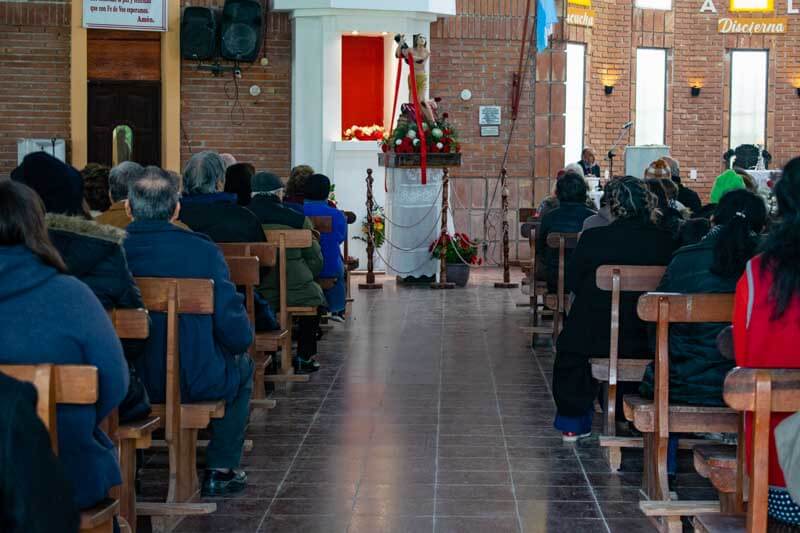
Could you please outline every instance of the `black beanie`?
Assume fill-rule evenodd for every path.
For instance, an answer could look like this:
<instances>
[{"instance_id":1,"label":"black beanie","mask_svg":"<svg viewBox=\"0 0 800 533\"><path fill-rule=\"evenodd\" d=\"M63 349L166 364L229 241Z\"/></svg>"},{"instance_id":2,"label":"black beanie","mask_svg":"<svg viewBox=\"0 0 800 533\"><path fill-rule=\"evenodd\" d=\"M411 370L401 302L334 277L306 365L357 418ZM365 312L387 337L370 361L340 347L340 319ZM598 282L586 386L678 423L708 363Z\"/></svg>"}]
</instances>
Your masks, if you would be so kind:
<instances>
[{"instance_id":1,"label":"black beanie","mask_svg":"<svg viewBox=\"0 0 800 533\"><path fill-rule=\"evenodd\" d=\"M20 182L32 188L41 198L45 206L46 212L51 213L70 215L80 215L84 214L83 203L83 180L79 171L43 151L29 153L23 160L22 164L12 171L11 176L12 180Z\"/></svg>"},{"instance_id":2,"label":"black beanie","mask_svg":"<svg viewBox=\"0 0 800 533\"><path fill-rule=\"evenodd\" d=\"M327 200L330 193L330 179L326 176L322 174L313 174L307 178L304 190L305 198L312 201Z\"/></svg>"}]
</instances>

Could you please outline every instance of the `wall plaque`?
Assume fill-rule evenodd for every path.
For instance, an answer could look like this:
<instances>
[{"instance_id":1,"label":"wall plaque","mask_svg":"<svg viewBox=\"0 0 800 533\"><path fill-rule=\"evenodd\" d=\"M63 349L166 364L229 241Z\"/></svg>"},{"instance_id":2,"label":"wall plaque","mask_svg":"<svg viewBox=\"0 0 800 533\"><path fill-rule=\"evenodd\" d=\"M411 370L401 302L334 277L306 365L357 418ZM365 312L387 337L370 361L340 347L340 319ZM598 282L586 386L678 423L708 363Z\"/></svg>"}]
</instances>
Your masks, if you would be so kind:
<instances>
[{"instance_id":1,"label":"wall plaque","mask_svg":"<svg viewBox=\"0 0 800 533\"><path fill-rule=\"evenodd\" d=\"M499 126L501 123L501 106L479 106L479 125L484 126Z\"/></svg>"},{"instance_id":2,"label":"wall plaque","mask_svg":"<svg viewBox=\"0 0 800 533\"><path fill-rule=\"evenodd\" d=\"M101 29L134 30L157 31L167 31L167 8L168 0L83 0L83 27Z\"/></svg>"}]
</instances>

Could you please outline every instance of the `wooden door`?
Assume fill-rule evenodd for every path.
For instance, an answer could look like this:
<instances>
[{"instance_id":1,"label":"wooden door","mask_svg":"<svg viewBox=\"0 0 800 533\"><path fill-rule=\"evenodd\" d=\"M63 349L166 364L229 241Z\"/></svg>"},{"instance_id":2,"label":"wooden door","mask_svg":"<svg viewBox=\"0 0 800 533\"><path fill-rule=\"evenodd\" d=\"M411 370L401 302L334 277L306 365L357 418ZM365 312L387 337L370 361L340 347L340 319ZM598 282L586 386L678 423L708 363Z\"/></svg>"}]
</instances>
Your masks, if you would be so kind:
<instances>
[{"instance_id":1,"label":"wooden door","mask_svg":"<svg viewBox=\"0 0 800 533\"><path fill-rule=\"evenodd\" d=\"M108 165L112 165L112 133L115 127L121 125L128 125L133 131L133 160L143 165L161 165L161 92L160 81L107 81L93 80L89 82L88 99L88 161Z\"/></svg>"}]
</instances>

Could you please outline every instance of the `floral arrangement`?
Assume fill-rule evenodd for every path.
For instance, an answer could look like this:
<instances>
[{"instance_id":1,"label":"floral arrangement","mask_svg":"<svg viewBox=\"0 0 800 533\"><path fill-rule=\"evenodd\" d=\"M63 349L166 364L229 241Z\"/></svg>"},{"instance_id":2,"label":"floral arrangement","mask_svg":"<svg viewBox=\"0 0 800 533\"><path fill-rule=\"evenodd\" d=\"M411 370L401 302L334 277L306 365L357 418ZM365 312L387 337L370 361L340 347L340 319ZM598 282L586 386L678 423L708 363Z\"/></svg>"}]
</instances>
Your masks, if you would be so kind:
<instances>
[{"instance_id":1,"label":"floral arrangement","mask_svg":"<svg viewBox=\"0 0 800 533\"><path fill-rule=\"evenodd\" d=\"M478 242L471 240L465 233L455 233L452 237L449 234L441 235L429 245L429 251L434 258L439 258L444 247L446 250L445 257L448 264L465 262L465 263L478 266L483 264L483 259L478 256Z\"/></svg>"},{"instance_id":2,"label":"floral arrangement","mask_svg":"<svg viewBox=\"0 0 800 533\"><path fill-rule=\"evenodd\" d=\"M354 125L343 131L343 139L347 141L354 140L378 140L384 137L385 132L385 128L377 124L373 124L372 126L360 126Z\"/></svg>"},{"instance_id":3,"label":"floral arrangement","mask_svg":"<svg viewBox=\"0 0 800 533\"><path fill-rule=\"evenodd\" d=\"M385 240L385 214L384 210L381 206L375 205L372 215L374 228L374 244L376 248L381 248ZM368 217L365 216L361 226L361 235L354 238L368 243L369 231L369 226Z\"/></svg>"},{"instance_id":4,"label":"floral arrangement","mask_svg":"<svg viewBox=\"0 0 800 533\"><path fill-rule=\"evenodd\" d=\"M405 114L400 117L394 130L391 134L386 134L380 142L380 148L385 153L391 151L398 153L419 153L421 149L420 137L424 134L428 153L458 153L462 150L458 140L456 129L449 121L449 113L434 113L433 123L423 120L422 124L423 132L419 132L415 119ZM441 102L441 98L436 98L435 103Z\"/></svg>"}]
</instances>

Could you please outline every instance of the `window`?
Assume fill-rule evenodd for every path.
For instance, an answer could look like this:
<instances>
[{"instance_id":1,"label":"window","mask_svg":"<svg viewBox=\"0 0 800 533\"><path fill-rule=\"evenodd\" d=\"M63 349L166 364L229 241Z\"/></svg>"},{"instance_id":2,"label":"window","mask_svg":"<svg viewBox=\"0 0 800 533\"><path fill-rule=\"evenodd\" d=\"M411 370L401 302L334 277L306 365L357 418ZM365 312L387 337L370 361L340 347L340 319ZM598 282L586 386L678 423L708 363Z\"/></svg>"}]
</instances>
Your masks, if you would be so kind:
<instances>
[{"instance_id":1,"label":"window","mask_svg":"<svg viewBox=\"0 0 800 533\"><path fill-rule=\"evenodd\" d=\"M730 10L733 12L765 12L774 11L774 0L730 0Z\"/></svg>"},{"instance_id":2,"label":"window","mask_svg":"<svg viewBox=\"0 0 800 533\"><path fill-rule=\"evenodd\" d=\"M672 0L635 0L635 7L643 9L671 10L672 6L671 4ZM737 0L731 0L732 2ZM749 1L754 1L752 0L746 0Z\"/></svg>"},{"instance_id":3,"label":"window","mask_svg":"<svg viewBox=\"0 0 800 533\"><path fill-rule=\"evenodd\" d=\"M635 141L637 145L664 145L665 110L666 82L666 50L662 49L641 48L637 49L636 70Z\"/></svg>"},{"instance_id":4,"label":"window","mask_svg":"<svg viewBox=\"0 0 800 533\"><path fill-rule=\"evenodd\" d=\"M581 44L567 43L567 72L566 95L565 144L565 165L579 161L583 150L584 132L585 47L585 45Z\"/></svg>"},{"instance_id":5,"label":"window","mask_svg":"<svg viewBox=\"0 0 800 533\"><path fill-rule=\"evenodd\" d=\"M382 37L352 36L342 36L342 126L344 139L354 136L363 139L380 138L380 134L370 129L368 133L356 133L351 130L353 126L369 128L374 125L383 126L384 114L384 41ZM346 133L350 129L350 136Z\"/></svg>"},{"instance_id":6,"label":"window","mask_svg":"<svg viewBox=\"0 0 800 533\"><path fill-rule=\"evenodd\" d=\"M733 51L731 56L730 107L730 147L734 148L742 144L765 144L767 85L767 73L768 51Z\"/></svg>"}]
</instances>

